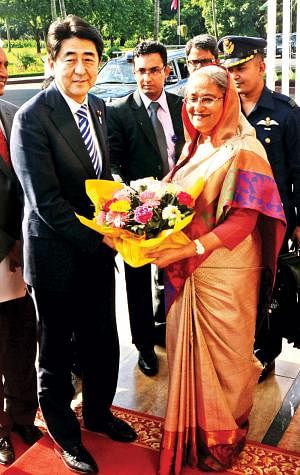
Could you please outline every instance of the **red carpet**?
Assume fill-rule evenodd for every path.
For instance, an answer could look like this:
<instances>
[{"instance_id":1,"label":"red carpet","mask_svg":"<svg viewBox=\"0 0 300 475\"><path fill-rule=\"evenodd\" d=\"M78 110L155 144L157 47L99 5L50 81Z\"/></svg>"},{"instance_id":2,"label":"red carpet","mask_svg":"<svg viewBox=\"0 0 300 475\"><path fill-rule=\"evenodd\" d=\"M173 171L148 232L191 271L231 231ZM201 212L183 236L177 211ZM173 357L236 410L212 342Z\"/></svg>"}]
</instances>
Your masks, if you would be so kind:
<instances>
[{"instance_id":1,"label":"red carpet","mask_svg":"<svg viewBox=\"0 0 300 475\"><path fill-rule=\"evenodd\" d=\"M128 444L115 442L104 436L83 430L83 443L93 455L98 463L101 475L155 475L158 462L160 436L163 419L115 407L114 413L130 422L138 432L138 439L136 443ZM295 475L300 469L300 454L290 452L277 448L267 446L257 443L248 442L237 464L225 474L246 475ZM70 475L70 472L53 452L51 440L46 434L41 440L23 454L14 464L1 472L6 475ZM195 469L185 468L181 475L193 475L204 473Z\"/></svg>"}]
</instances>

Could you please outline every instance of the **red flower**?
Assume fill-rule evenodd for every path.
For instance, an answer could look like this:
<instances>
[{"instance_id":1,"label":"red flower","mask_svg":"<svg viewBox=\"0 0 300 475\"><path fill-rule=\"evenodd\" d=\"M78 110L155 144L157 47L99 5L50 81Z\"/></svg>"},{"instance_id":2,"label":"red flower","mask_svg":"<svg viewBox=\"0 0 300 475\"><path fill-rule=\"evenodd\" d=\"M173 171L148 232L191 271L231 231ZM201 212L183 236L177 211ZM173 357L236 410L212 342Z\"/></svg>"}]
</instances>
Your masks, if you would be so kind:
<instances>
[{"instance_id":1,"label":"red flower","mask_svg":"<svg viewBox=\"0 0 300 475\"><path fill-rule=\"evenodd\" d=\"M194 203L194 201L190 194L183 191L181 191L176 195L179 202L179 203L188 207L192 207Z\"/></svg>"},{"instance_id":2,"label":"red flower","mask_svg":"<svg viewBox=\"0 0 300 475\"><path fill-rule=\"evenodd\" d=\"M103 209L105 212L109 212L110 210L110 208L109 208L111 204L117 201L117 199L115 198L112 199L107 201L104 206Z\"/></svg>"}]
</instances>

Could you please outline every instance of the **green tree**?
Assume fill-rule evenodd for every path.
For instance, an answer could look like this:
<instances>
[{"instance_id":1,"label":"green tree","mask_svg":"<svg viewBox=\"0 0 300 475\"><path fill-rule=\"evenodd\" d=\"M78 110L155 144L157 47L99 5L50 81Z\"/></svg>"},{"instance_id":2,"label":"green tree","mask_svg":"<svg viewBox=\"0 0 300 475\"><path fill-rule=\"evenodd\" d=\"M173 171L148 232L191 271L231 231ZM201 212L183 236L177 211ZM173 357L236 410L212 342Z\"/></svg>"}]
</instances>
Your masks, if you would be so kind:
<instances>
[{"instance_id":1,"label":"green tree","mask_svg":"<svg viewBox=\"0 0 300 475\"><path fill-rule=\"evenodd\" d=\"M204 20L202 13L202 8L200 4L199 0L186 0L182 3L181 10L181 23L186 24L188 29L187 34L189 38L191 38L197 35L208 32Z\"/></svg>"},{"instance_id":2,"label":"green tree","mask_svg":"<svg viewBox=\"0 0 300 475\"><path fill-rule=\"evenodd\" d=\"M215 0L216 15L217 27L219 36L221 37L228 34L256 36L261 34L260 24L261 12L259 9L260 3L258 0ZM203 12L202 14L205 21L206 27L209 33L214 34L213 14L212 7L212 1L202 0L198 0Z\"/></svg>"},{"instance_id":3,"label":"green tree","mask_svg":"<svg viewBox=\"0 0 300 475\"><path fill-rule=\"evenodd\" d=\"M10 24L19 21L26 24L29 32L36 41L37 53L41 53L41 39L43 35L43 31L45 30L51 19L50 2L47 0L0 0L0 9L2 18L7 18Z\"/></svg>"}]
</instances>

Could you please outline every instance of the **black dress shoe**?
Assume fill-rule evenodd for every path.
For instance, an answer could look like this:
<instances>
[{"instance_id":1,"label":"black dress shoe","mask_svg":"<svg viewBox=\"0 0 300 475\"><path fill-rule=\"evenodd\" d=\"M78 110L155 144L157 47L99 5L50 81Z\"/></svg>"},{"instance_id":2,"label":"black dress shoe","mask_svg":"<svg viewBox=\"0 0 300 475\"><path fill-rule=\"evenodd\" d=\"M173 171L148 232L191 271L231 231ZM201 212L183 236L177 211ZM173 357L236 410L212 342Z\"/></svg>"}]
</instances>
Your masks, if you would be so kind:
<instances>
[{"instance_id":1,"label":"black dress shoe","mask_svg":"<svg viewBox=\"0 0 300 475\"><path fill-rule=\"evenodd\" d=\"M25 443L30 446L37 442L43 435L42 431L36 426L32 424L30 425L26 425L14 423L12 430L17 433L18 433L24 442Z\"/></svg>"},{"instance_id":2,"label":"black dress shoe","mask_svg":"<svg viewBox=\"0 0 300 475\"><path fill-rule=\"evenodd\" d=\"M0 464L5 465L11 464L15 459L14 449L8 436L4 437L0 437Z\"/></svg>"},{"instance_id":3,"label":"black dress shoe","mask_svg":"<svg viewBox=\"0 0 300 475\"><path fill-rule=\"evenodd\" d=\"M55 453L61 458L63 462L70 470L78 473L89 474L94 474L98 473L98 468L96 462L86 449L81 444L75 446L70 449L65 450L60 448L54 448Z\"/></svg>"},{"instance_id":4,"label":"black dress shoe","mask_svg":"<svg viewBox=\"0 0 300 475\"><path fill-rule=\"evenodd\" d=\"M258 381L258 383L260 383L264 381L268 376L275 368L275 360L274 360L270 362L263 363L263 369Z\"/></svg>"},{"instance_id":5,"label":"black dress shoe","mask_svg":"<svg viewBox=\"0 0 300 475\"><path fill-rule=\"evenodd\" d=\"M140 369L145 375L149 376L153 376L157 374L158 373L159 365L158 359L153 349L143 349L139 351L138 365Z\"/></svg>"},{"instance_id":6,"label":"black dress shoe","mask_svg":"<svg viewBox=\"0 0 300 475\"><path fill-rule=\"evenodd\" d=\"M137 439L137 435L133 428L126 422L112 415L112 417L106 422L98 424L85 424L86 429L96 432L100 432L104 433L109 436L113 440L123 442L132 442Z\"/></svg>"}]
</instances>

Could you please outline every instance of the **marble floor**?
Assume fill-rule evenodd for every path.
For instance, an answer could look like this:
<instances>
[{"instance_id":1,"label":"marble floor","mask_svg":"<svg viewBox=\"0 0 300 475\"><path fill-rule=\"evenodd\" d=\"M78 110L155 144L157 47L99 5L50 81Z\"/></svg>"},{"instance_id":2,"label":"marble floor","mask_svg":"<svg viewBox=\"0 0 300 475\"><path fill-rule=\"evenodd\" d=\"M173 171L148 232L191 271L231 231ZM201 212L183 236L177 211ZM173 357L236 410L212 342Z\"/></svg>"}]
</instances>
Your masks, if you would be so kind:
<instances>
[{"instance_id":1,"label":"marble floor","mask_svg":"<svg viewBox=\"0 0 300 475\"><path fill-rule=\"evenodd\" d=\"M269 376L264 382L257 386L254 405L250 418L250 429L248 439L263 442L267 444L277 446L288 428L300 401L300 350L294 348L284 341L284 347L281 355L277 358L274 375ZM119 381L116 395L114 401L115 405L163 417L165 410L168 376L165 349L157 346L156 350L160 363L159 374L154 377L148 377L142 374L137 366L137 351L131 343L131 339L128 315L124 277L122 270L122 261L117 259L120 272L116 274L117 286L117 316L121 350ZM300 436L298 443L293 440L293 450L300 451ZM300 431L300 416L299 418L299 428L297 424L296 430Z\"/></svg>"}]
</instances>

